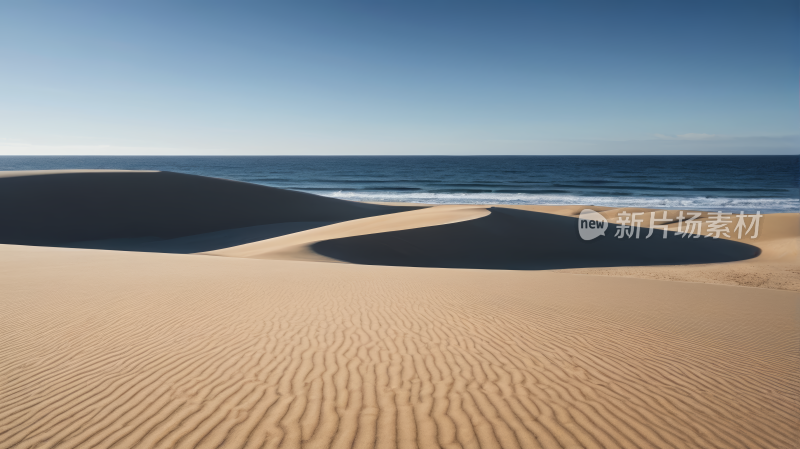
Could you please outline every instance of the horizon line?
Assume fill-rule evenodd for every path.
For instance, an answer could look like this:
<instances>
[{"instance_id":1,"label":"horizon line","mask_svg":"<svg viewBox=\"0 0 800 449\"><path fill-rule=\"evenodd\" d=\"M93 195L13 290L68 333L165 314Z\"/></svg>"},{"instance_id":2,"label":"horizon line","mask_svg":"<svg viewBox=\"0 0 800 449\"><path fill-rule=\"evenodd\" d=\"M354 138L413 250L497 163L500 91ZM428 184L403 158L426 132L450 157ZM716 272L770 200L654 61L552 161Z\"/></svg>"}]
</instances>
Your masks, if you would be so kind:
<instances>
[{"instance_id":1,"label":"horizon line","mask_svg":"<svg viewBox=\"0 0 800 449\"><path fill-rule=\"evenodd\" d=\"M627 157L631 156L652 157L718 157L722 156L741 157L780 156L800 156L800 151L796 154L774 153L732 154L234 154L230 155L222 154L36 154L32 155L18 154L0 154L0 157L574 157L597 156L612 156Z\"/></svg>"}]
</instances>

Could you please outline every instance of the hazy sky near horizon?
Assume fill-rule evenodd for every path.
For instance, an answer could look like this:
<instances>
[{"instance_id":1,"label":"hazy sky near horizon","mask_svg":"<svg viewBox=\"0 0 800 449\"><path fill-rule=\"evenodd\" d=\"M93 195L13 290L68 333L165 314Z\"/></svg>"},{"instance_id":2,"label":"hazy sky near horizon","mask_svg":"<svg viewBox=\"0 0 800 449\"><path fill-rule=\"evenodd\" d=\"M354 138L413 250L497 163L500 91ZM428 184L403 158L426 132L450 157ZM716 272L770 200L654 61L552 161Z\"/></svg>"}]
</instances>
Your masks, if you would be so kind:
<instances>
[{"instance_id":1,"label":"hazy sky near horizon","mask_svg":"<svg viewBox=\"0 0 800 449\"><path fill-rule=\"evenodd\" d=\"M9 0L0 5L0 154L591 154L797 154L800 131L798 72L800 65L800 31L797 1L611 1L607 2L381 1L205 2L201 1L71 2Z\"/></svg>"}]
</instances>

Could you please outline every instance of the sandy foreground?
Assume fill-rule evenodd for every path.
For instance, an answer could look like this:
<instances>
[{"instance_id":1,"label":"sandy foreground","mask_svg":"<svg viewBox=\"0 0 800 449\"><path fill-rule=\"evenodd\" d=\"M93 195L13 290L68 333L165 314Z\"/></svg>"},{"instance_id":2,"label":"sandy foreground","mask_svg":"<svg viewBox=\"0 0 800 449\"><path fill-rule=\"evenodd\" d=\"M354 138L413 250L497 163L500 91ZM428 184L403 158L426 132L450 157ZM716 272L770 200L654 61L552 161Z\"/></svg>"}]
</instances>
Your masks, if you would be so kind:
<instances>
[{"instance_id":1,"label":"sandy foreground","mask_svg":"<svg viewBox=\"0 0 800 449\"><path fill-rule=\"evenodd\" d=\"M538 447L794 448L800 440L800 268L798 261L799 214L771 214L763 217L758 239L577 240L577 215L584 206L400 206L354 203L228 181L158 172L61 171L0 173L0 338L0 447ZM617 209L596 207L613 222Z\"/></svg>"}]
</instances>

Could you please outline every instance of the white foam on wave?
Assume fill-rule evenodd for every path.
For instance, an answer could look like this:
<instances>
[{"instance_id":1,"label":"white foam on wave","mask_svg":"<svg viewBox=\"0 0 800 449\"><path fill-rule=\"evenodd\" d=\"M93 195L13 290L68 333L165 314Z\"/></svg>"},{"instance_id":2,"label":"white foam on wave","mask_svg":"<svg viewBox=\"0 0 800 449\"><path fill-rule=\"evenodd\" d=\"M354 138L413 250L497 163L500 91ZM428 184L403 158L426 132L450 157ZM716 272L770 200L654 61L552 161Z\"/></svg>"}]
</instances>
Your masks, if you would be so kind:
<instances>
[{"instance_id":1,"label":"white foam on wave","mask_svg":"<svg viewBox=\"0 0 800 449\"><path fill-rule=\"evenodd\" d=\"M728 212L757 211L772 213L779 212L798 212L800 208L800 198L739 198L717 197L657 197L615 196L587 196L515 193L458 193L404 192L361 192L341 191L323 192L315 191L316 194L342 199L356 201L395 202L405 202L431 204L524 204L547 205L589 205L613 207L632 207L718 211Z\"/></svg>"}]
</instances>

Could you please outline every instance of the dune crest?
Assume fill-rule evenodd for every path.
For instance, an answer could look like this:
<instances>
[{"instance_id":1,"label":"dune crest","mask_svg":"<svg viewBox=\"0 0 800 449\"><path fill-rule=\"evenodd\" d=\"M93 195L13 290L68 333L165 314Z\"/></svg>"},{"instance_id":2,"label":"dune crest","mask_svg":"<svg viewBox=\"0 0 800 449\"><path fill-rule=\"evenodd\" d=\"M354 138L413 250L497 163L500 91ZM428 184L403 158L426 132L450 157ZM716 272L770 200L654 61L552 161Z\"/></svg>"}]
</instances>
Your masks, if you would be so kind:
<instances>
[{"instance_id":1,"label":"dune crest","mask_svg":"<svg viewBox=\"0 0 800 449\"><path fill-rule=\"evenodd\" d=\"M482 207L462 205L431 206L423 209L349 221L289 235L205 253L204 254L229 257L240 257L265 259L310 260L330 262L338 262L335 258L326 257L313 249L313 245L322 241L349 237L440 226L481 218L490 214L488 210Z\"/></svg>"}]
</instances>

